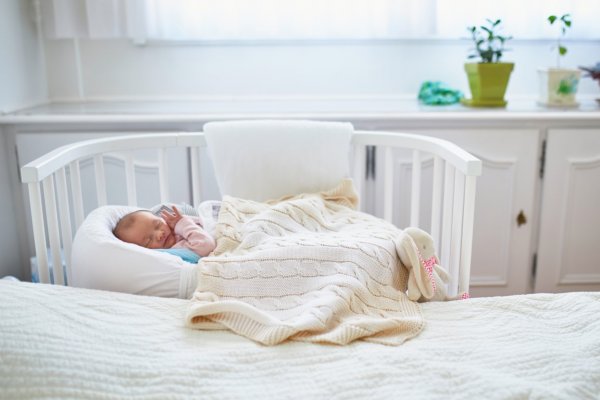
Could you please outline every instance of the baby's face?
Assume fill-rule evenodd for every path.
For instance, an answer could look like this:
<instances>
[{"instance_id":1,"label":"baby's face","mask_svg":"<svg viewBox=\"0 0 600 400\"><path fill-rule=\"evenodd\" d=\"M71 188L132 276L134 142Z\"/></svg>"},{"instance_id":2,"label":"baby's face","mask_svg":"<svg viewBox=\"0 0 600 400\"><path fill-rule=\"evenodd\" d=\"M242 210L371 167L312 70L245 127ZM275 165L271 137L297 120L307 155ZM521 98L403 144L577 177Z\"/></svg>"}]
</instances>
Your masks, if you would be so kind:
<instances>
[{"instance_id":1,"label":"baby's face","mask_svg":"<svg viewBox=\"0 0 600 400\"><path fill-rule=\"evenodd\" d=\"M175 235L163 219L149 212L139 212L135 214L133 223L121 233L121 240L151 249L171 248L176 242Z\"/></svg>"}]
</instances>

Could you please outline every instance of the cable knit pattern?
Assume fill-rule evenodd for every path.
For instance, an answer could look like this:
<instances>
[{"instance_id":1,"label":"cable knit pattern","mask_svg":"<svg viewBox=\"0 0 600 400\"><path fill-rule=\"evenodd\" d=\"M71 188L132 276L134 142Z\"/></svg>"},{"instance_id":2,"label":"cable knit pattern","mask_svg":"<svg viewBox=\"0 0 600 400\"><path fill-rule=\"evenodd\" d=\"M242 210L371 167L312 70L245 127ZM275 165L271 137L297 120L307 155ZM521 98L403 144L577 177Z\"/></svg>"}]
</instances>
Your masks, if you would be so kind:
<instances>
[{"instance_id":1,"label":"cable knit pattern","mask_svg":"<svg viewBox=\"0 0 600 400\"><path fill-rule=\"evenodd\" d=\"M353 209L357 201L351 180L346 180L330 191L281 199L270 204L251 201L225 196L216 229L217 247L211 256L202 259L199 265L198 287L187 315L188 326L195 328L213 327L217 323L237 333L264 344L273 345L289 339L294 340L343 344L360 339L397 346L418 334L425 325L418 304L409 300L406 294L408 271L401 263L397 250L403 232L385 221Z\"/></svg>"}]
</instances>

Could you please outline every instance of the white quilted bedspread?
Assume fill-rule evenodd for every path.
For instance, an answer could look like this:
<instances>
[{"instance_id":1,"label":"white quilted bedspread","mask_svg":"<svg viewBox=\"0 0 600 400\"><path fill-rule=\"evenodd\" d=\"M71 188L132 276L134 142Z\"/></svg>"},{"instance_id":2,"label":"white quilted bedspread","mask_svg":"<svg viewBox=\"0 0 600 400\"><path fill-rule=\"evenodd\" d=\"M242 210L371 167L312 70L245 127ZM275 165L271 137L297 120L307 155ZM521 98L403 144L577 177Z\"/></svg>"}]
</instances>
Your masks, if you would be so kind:
<instances>
[{"instance_id":1,"label":"white quilted bedspread","mask_svg":"<svg viewBox=\"0 0 600 400\"><path fill-rule=\"evenodd\" d=\"M397 347L361 342L343 346L288 342L278 346L266 347L226 331L197 331L182 327L189 301L139 296L45 285L0 281L0 399L57 398L114 398L165 399L169 398L226 399L390 399L395 398L422 399L598 399L600 395L600 293L543 294L475 299L422 305L427 326L420 335Z\"/></svg>"}]
</instances>

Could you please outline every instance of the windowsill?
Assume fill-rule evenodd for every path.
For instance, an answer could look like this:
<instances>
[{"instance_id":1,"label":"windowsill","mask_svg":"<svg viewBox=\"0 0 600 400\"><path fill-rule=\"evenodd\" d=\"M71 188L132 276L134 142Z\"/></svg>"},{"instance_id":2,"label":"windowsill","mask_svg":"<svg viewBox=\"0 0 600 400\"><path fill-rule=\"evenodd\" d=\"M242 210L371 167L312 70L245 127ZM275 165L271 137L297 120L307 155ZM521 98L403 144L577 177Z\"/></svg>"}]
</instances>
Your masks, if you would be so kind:
<instances>
[{"instance_id":1,"label":"windowsill","mask_svg":"<svg viewBox=\"0 0 600 400\"><path fill-rule=\"evenodd\" d=\"M0 115L0 124L80 122L137 122L204 121L217 119L266 118L321 119L340 120L415 119L475 120L498 119L525 120L582 119L600 121L600 103L592 98L579 99L580 105L575 108L551 108L538 105L533 99L509 99L506 108L473 108L457 104L446 106L430 106L421 104L415 100L402 98L369 96L353 98L338 97L309 98L305 97L289 98L213 98L186 100L52 102L24 109L5 115Z\"/></svg>"}]
</instances>

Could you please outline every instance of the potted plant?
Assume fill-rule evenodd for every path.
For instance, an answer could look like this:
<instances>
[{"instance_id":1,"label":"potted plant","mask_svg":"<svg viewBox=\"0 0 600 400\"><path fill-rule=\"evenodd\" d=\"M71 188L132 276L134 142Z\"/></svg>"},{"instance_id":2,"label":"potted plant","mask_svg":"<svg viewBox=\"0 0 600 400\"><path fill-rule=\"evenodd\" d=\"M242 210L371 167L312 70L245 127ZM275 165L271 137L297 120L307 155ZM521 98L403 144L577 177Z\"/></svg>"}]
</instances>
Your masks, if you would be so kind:
<instances>
[{"instance_id":1,"label":"potted plant","mask_svg":"<svg viewBox=\"0 0 600 400\"><path fill-rule=\"evenodd\" d=\"M590 77L595 80L598 81L599 86L600 84L600 62L597 62L595 66L589 67L579 67L579 68L584 71L588 74L583 76L585 77ZM600 97L595 100L600 104Z\"/></svg>"},{"instance_id":2,"label":"potted plant","mask_svg":"<svg viewBox=\"0 0 600 400\"><path fill-rule=\"evenodd\" d=\"M471 94L471 99L462 99L461 103L469 106L482 107L503 107L507 103L504 97L510 76L514 67L514 63L500 61L504 51L505 43L512 38L496 33L500 29L501 19L493 20L487 19L487 26L483 25L478 28L473 26L467 28L475 45L473 52L467 58L480 58L480 62L472 63L465 63L464 67L468 77Z\"/></svg>"},{"instance_id":3,"label":"potted plant","mask_svg":"<svg viewBox=\"0 0 600 400\"><path fill-rule=\"evenodd\" d=\"M556 51L557 59L557 63L556 68L539 69L540 93L539 103L546 106L573 107L578 106L575 97L582 72L577 69L561 68L560 63L561 58L567 54L567 49L562 40L566 34L568 29L573 25L569 14L565 14L559 17L555 15L550 15L547 19L551 25L560 26L560 32L557 38L557 44L552 49Z\"/></svg>"}]
</instances>

